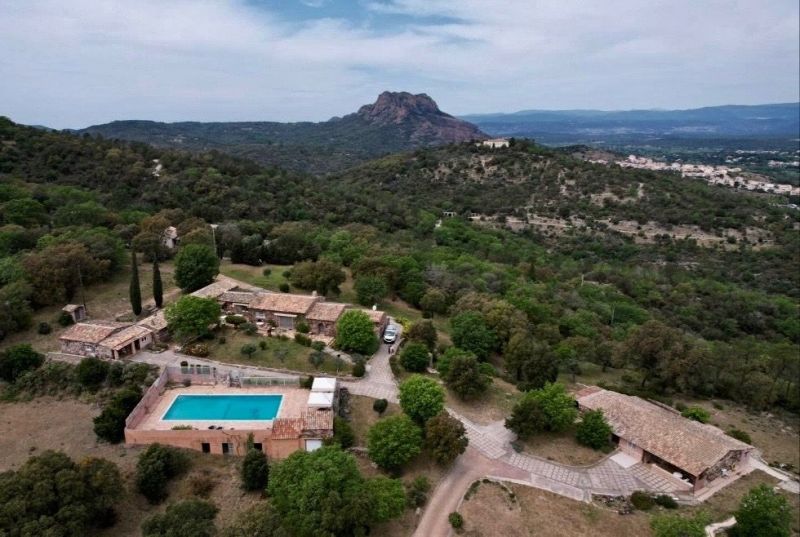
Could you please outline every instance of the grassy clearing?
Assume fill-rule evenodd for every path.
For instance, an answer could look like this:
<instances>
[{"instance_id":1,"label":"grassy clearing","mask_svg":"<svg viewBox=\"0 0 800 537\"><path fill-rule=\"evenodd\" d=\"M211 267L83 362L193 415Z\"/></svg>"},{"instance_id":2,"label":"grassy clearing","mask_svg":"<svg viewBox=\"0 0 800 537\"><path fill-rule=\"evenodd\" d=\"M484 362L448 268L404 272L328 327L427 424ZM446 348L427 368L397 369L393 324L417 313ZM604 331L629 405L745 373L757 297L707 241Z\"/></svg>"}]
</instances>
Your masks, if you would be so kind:
<instances>
[{"instance_id":1,"label":"grassy clearing","mask_svg":"<svg viewBox=\"0 0 800 537\"><path fill-rule=\"evenodd\" d=\"M371 408L375 399L363 396L351 395L350 400L350 422L356 439L355 446L366 447L367 443L367 435L369 428L377 422L382 417L386 417L402 413L399 405L390 402L386 410L381 416Z\"/></svg>"},{"instance_id":2,"label":"grassy clearing","mask_svg":"<svg viewBox=\"0 0 800 537\"><path fill-rule=\"evenodd\" d=\"M235 264L225 260L220 263L220 272L225 275L243 282L269 290L278 291L281 284L290 282L282 275L285 271L291 269L292 265L265 265L258 267L242 264ZM270 268L270 273L265 276L263 271Z\"/></svg>"},{"instance_id":3,"label":"grassy clearing","mask_svg":"<svg viewBox=\"0 0 800 537\"><path fill-rule=\"evenodd\" d=\"M479 424L487 424L502 420L509 416L514 405L521 395L515 386L499 378L495 378L482 398L470 401L463 401L448 388L446 395L446 405L452 408L458 413Z\"/></svg>"},{"instance_id":4,"label":"grassy clearing","mask_svg":"<svg viewBox=\"0 0 800 537\"><path fill-rule=\"evenodd\" d=\"M118 317L132 315L129 299L130 267L126 265L108 281L87 286L84 291L87 310L90 319L112 320ZM31 328L23 332L10 334L0 342L0 349L20 343L29 343L40 352L57 351L60 347L58 337L65 329L57 323L62 307L66 304L58 304L37 310L34 314ZM164 292L164 301L169 302L177 298L180 292L173 282L173 266L171 260L160 264L160 269ZM152 304L152 265L148 263L139 263L139 277L143 304ZM52 328L52 333L45 335L38 334L37 330L39 322L49 322ZM72 302L80 303L82 299L80 290Z\"/></svg>"},{"instance_id":5,"label":"grassy clearing","mask_svg":"<svg viewBox=\"0 0 800 537\"><path fill-rule=\"evenodd\" d=\"M209 358L227 363L253 365L265 367L277 368L309 373L336 373L338 368L333 357L326 354L323 364L317 369L308 361L312 350L291 340L283 340L275 337L249 336L240 331L226 327L217 332L217 338L209 342ZM241 349L246 344L252 344L256 346L257 350L251 357L242 353ZM349 363L343 362L338 369L339 373L349 373L351 369ZM267 349L261 349L259 345L260 341L266 341ZM225 337L225 343L220 342L219 336Z\"/></svg>"},{"instance_id":6,"label":"grassy clearing","mask_svg":"<svg viewBox=\"0 0 800 537\"><path fill-rule=\"evenodd\" d=\"M519 443L523 446L523 452L563 464L583 466L592 464L599 461L608 454L594 450L578 443L575 438L575 426L566 431L558 433L542 433Z\"/></svg>"}]
</instances>

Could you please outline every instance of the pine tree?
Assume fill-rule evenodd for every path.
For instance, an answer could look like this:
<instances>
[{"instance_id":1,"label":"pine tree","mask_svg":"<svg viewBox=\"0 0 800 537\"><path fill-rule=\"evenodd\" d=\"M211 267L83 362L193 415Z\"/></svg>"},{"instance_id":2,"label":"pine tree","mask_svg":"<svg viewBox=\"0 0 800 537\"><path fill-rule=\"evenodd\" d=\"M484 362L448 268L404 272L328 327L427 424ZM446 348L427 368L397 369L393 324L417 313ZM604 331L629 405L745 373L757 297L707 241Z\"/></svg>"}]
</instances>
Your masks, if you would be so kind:
<instances>
[{"instance_id":1,"label":"pine tree","mask_svg":"<svg viewBox=\"0 0 800 537\"><path fill-rule=\"evenodd\" d=\"M154 259L153 266L153 295L156 308L161 308L163 304L163 288L158 261Z\"/></svg>"},{"instance_id":2,"label":"pine tree","mask_svg":"<svg viewBox=\"0 0 800 537\"><path fill-rule=\"evenodd\" d=\"M141 313L142 309L141 292L138 271L138 267L135 250L132 250L132 259L130 293L130 301L133 313L137 316Z\"/></svg>"}]
</instances>

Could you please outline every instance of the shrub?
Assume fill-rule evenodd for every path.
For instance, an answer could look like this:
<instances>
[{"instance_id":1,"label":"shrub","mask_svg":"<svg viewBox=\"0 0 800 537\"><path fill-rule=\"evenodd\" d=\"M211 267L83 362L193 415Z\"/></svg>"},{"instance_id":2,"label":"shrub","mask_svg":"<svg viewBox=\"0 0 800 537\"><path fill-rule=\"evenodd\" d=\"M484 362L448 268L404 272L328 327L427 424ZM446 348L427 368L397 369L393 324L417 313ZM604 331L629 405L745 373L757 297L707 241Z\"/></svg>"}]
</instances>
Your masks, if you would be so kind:
<instances>
[{"instance_id":1,"label":"shrub","mask_svg":"<svg viewBox=\"0 0 800 537\"><path fill-rule=\"evenodd\" d=\"M710 413L704 409L700 407L688 407L680 413L681 415L686 418L703 423L707 423L710 419Z\"/></svg>"},{"instance_id":2,"label":"shrub","mask_svg":"<svg viewBox=\"0 0 800 537\"><path fill-rule=\"evenodd\" d=\"M28 344L17 344L0 353L0 378L9 382L15 381L19 376L28 371L39 368L44 362L44 355L36 351Z\"/></svg>"},{"instance_id":3,"label":"shrub","mask_svg":"<svg viewBox=\"0 0 800 537\"><path fill-rule=\"evenodd\" d=\"M312 351L309 355L308 359L309 361L315 369L319 369L320 366L324 363L325 357L325 353L317 351Z\"/></svg>"},{"instance_id":4,"label":"shrub","mask_svg":"<svg viewBox=\"0 0 800 537\"><path fill-rule=\"evenodd\" d=\"M310 347L312 342L312 340L307 336L301 333L296 333L294 336L294 340L301 345L308 347Z\"/></svg>"},{"instance_id":5,"label":"shrub","mask_svg":"<svg viewBox=\"0 0 800 537\"><path fill-rule=\"evenodd\" d=\"M271 269L267 267L262 270L262 275L266 277L270 276L272 271Z\"/></svg>"},{"instance_id":6,"label":"shrub","mask_svg":"<svg viewBox=\"0 0 800 537\"><path fill-rule=\"evenodd\" d=\"M371 355L378 349L379 343L374 331L374 326L367 314L362 311L356 310L346 310L337 322L336 337L336 347L348 352L356 352L366 355Z\"/></svg>"},{"instance_id":7,"label":"shrub","mask_svg":"<svg viewBox=\"0 0 800 537\"><path fill-rule=\"evenodd\" d=\"M650 510L655 504L654 500L652 496L646 492L640 491L635 491L630 495L630 500L635 509L639 510L644 511Z\"/></svg>"},{"instance_id":8,"label":"shrub","mask_svg":"<svg viewBox=\"0 0 800 537\"><path fill-rule=\"evenodd\" d=\"M237 328L241 325L247 323L247 319L240 315L227 315L225 318L225 322Z\"/></svg>"},{"instance_id":9,"label":"shrub","mask_svg":"<svg viewBox=\"0 0 800 537\"><path fill-rule=\"evenodd\" d=\"M408 487L406 492L407 504L410 507L421 507L427 502L427 495L430 489L430 483L427 477L421 474L420 476L416 477Z\"/></svg>"},{"instance_id":10,"label":"shrub","mask_svg":"<svg viewBox=\"0 0 800 537\"><path fill-rule=\"evenodd\" d=\"M352 374L354 377L361 378L365 375L366 371L364 361L358 361L353 365L352 370Z\"/></svg>"},{"instance_id":11,"label":"shrub","mask_svg":"<svg viewBox=\"0 0 800 537\"><path fill-rule=\"evenodd\" d=\"M576 439L579 443L597 450L600 450L608 446L612 435L612 429L605 419L602 410L592 410L584 413L581 420L576 429Z\"/></svg>"},{"instance_id":12,"label":"shrub","mask_svg":"<svg viewBox=\"0 0 800 537\"><path fill-rule=\"evenodd\" d=\"M258 345L261 350L266 350L268 347L268 342L265 340L263 339L258 342Z\"/></svg>"},{"instance_id":13,"label":"shrub","mask_svg":"<svg viewBox=\"0 0 800 537\"><path fill-rule=\"evenodd\" d=\"M368 452L370 459L383 469L394 470L400 468L420 452L422 444L422 431L407 415L397 415L379 420L368 431Z\"/></svg>"},{"instance_id":14,"label":"shrub","mask_svg":"<svg viewBox=\"0 0 800 537\"><path fill-rule=\"evenodd\" d=\"M675 509L679 506L677 502L672 496L665 494L662 494L655 496L654 501L656 504L667 509Z\"/></svg>"},{"instance_id":15,"label":"shrub","mask_svg":"<svg viewBox=\"0 0 800 537\"><path fill-rule=\"evenodd\" d=\"M730 537L787 537L792 534L792 528L794 517L793 511L784 495L774 490L771 486L762 484L753 488L742 498L738 510L734 513L737 523L729 532Z\"/></svg>"},{"instance_id":16,"label":"shrub","mask_svg":"<svg viewBox=\"0 0 800 537\"><path fill-rule=\"evenodd\" d=\"M497 371L493 365L487 362L482 362L478 364L478 369L480 373L488 377L497 377Z\"/></svg>"},{"instance_id":17,"label":"shrub","mask_svg":"<svg viewBox=\"0 0 800 537\"><path fill-rule=\"evenodd\" d=\"M748 444L752 444L752 440L750 436L747 432L735 428L727 431L727 435L740 441L744 442Z\"/></svg>"},{"instance_id":18,"label":"shrub","mask_svg":"<svg viewBox=\"0 0 800 537\"><path fill-rule=\"evenodd\" d=\"M288 283L284 282L279 285L279 290L284 293L288 293L290 290L290 286Z\"/></svg>"},{"instance_id":19,"label":"shrub","mask_svg":"<svg viewBox=\"0 0 800 537\"><path fill-rule=\"evenodd\" d=\"M209 356L210 352L208 345L204 343L194 343L187 345L183 348L183 352L191 356L200 357L205 357Z\"/></svg>"},{"instance_id":20,"label":"shrub","mask_svg":"<svg viewBox=\"0 0 800 537\"><path fill-rule=\"evenodd\" d=\"M248 343L243 345L240 350L240 353L247 356L248 358L252 358L252 356L256 353L258 349L255 344Z\"/></svg>"},{"instance_id":21,"label":"shrub","mask_svg":"<svg viewBox=\"0 0 800 537\"><path fill-rule=\"evenodd\" d=\"M347 449L351 447L355 444L355 436L352 428L349 422L342 418L338 417L334 417L334 435L331 441L339 444L342 449Z\"/></svg>"},{"instance_id":22,"label":"shrub","mask_svg":"<svg viewBox=\"0 0 800 537\"><path fill-rule=\"evenodd\" d=\"M683 402L677 401L674 406L677 411L682 413L688 407Z\"/></svg>"},{"instance_id":23,"label":"shrub","mask_svg":"<svg viewBox=\"0 0 800 537\"><path fill-rule=\"evenodd\" d=\"M256 335L258 328L254 323L247 322L240 325L239 328L247 335L252 336Z\"/></svg>"},{"instance_id":24,"label":"shrub","mask_svg":"<svg viewBox=\"0 0 800 537\"><path fill-rule=\"evenodd\" d=\"M102 410L101 414L94 418L93 422L95 434L100 438L112 443L118 443L124 439L125 420L138 403L141 398L141 394L138 389L130 388L126 388L117 392Z\"/></svg>"},{"instance_id":25,"label":"shrub","mask_svg":"<svg viewBox=\"0 0 800 537\"><path fill-rule=\"evenodd\" d=\"M207 501L198 499L188 499L168 506L164 513L156 513L142 523L142 537L173 537L178 536L211 537L217 534L213 521L218 510L213 504Z\"/></svg>"},{"instance_id":26,"label":"shrub","mask_svg":"<svg viewBox=\"0 0 800 537\"><path fill-rule=\"evenodd\" d=\"M247 451L242 464L242 481L244 489L249 491L264 490L267 486L269 474L269 467L267 457L262 451L252 448Z\"/></svg>"},{"instance_id":27,"label":"shrub","mask_svg":"<svg viewBox=\"0 0 800 537\"><path fill-rule=\"evenodd\" d=\"M701 512L691 517L685 517L674 515L668 515L664 514L653 517L650 524L655 537L706 537L705 526L711 522L710 518L705 512Z\"/></svg>"},{"instance_id":28,"label":"shrub","mask_svg":"<svg viewBox=\"0 0 800 537\"><path fill-rule=\"evenodd\" d=\"M208 498L210 494L216 486L216 482L209 474L204 473L202 474L194 475L189 480L189 484L192 494L201 498Z\"/></svg>"},{"instance_id":29,"label":"shrub","mask_svg":"<svg viewBox=\"0 0 800 537\"><path fill-rule=\"evenodd\" d=\"M291 276L291 270L287 270L289 269L282 271L282 276L285 278L290 278Z\"/></svg>"},{"instance_id":30,"label":"shrub","mask_svg":"<svg viewBox=\"0 0 800 537\"><path fill-rule=\"evenodd\" d=\"M37 330L38 334L45 335L50 334L52 330L51 325L47 322L43 321L38 324L38 326Z\"/></svg>"},{"instance_id":31,"label":"shrub","mask_svg":"<svg viewBox=\"0 0 800 537\"><path fill-rule=\"evenodd\" d=\"M313 384L314 378L313 376L308 376L301 379L300 385L302 388L309 389L311 388Z\"/></svg>"},{"instance_id":32,"label":"shrub","mask_svg":"<svg viewBox=\"0 0 800 537\"><path fill-rule=\"evenodd\" d=\"M418 321L413 323L406 336L409 340L417 341L423 343L432 351L435 347L437 339L437 332L435 327L431 321Z\"/></svg>"},{"instance_id":33,"label":"shrub","mask_svg":"<svg viewBox=\"0 0 800 537\"><path fill-rule=\"evenodd\" d=\"M505 425L524 439L537 433L547 431L558 432L564 430L574 423L577 414L574 398L566 392L563 385L558 383L547 383L542 389L526 392L515 405L512 411L512 415L506 419Z\"/></svg>"},{"instance_id":34,"label":"shrub","mask_svg":"<svg viewBox=\"0 0 800 537\"><path fill-rule=\"evenodd\" d=\"M151 504L157 504L164 500L167 495L166 487L169 480L181 474L188 467L189 459L186 454L174 448L156 443L149 445L139 457L136 468L136 486L138 491L144 495Z\"/></svg>"},{"instance_id":35,"label":"shrub","mask_svg":"<svg viewBox=\"0 0 800 537\"><path fill-rule=\"evenodd\" d=\"M80 384L91 389L96 389L106 380L109 370L109 364L101 359L90 357L82 359L76 367L76 376Z\"/></svg>"},{"instance_id":36,"label":"shrub","mask_svg":"<svg viewBox=\"0 0 800 537\"><path fill-rule=\"evenodd\" d=\"M448 516L448 520L451 526L456 530L460 530L463 526L464 522L463 518L461 514L457 512L451 512Z\"/></svg>"},{"instance_id":37,"label":"shrub","mask_svg":"<svg viewBox=\"0 0 800 537\"><path fill-rule=\"evenodd\" d=\"M310 331L310 327L307 322L303 321L299 321L295 326L295 330L301 334L308 334Z\"/></svg>"},{"instance_id":38,"label":"shrub","mask_svg":"<svg viewBox=\"0 0 800 537\"><path fill-rule=\"evenodd\" d=\"M403 368L410 372L422 372L426 370L429 362L429 354L427 346L421 342L412 341L406 345L400 355L400 361Z\"/></svg>"},{"instance_id":39,"label":"shrub","mask_svg":"<svg viewBox=\"0 0 800 537\"><path fill-rule=\"evenodd\" d=\"M313 341L311 344L311 348L317 351L323 351L325 348L325 344L321 341Z\"/></svg>"},{"instance_id":40,"label":"shrub","mask_svg":"<svg viewBox=\"0 0 800 537\"><path fill-rule=\"evenodd\" d=\"M385 399L378 399L373 402L373 410L379 414L385 412L388 407L388 401Z\"/></svg>"},{"instance_id":41,"label":"shrub","mask_svg":"<svg viewBox=\"0 0 800 537\"><path fill-rule=\"evenodd\" d=\"M74 324L74 319L69 313L62 311L59 315L58 320L58 324L63 327L66 327Z\"/></svg>"}]
</instances>

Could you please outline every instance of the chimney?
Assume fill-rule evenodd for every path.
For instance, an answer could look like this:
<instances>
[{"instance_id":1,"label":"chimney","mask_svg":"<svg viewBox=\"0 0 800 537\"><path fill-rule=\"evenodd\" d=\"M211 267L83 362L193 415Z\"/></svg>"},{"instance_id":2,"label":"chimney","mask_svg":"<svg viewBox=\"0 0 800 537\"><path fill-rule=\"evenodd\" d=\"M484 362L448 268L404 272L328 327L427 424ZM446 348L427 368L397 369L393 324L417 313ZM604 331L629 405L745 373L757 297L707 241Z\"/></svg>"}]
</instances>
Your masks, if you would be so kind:
<instances>
[{"instance_id":1,"label":"chimney","mask_svg":"<svg viewBox=\"0 0 800 537\"><path fill-rule=\"evenodd\" d=\"M372 307L372 311L377 311L377 306L375 303Z\"/></svg>"}]
</instances>

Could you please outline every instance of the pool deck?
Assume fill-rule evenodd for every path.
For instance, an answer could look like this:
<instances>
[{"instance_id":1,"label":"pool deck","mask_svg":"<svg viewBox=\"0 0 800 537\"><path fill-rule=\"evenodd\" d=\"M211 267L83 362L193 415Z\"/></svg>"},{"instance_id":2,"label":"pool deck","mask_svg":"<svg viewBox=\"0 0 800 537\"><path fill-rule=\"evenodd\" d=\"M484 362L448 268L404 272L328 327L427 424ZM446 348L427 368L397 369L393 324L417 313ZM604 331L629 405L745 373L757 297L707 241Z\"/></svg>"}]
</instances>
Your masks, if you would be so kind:
<instances>
[{"instance_id":1,"label":"pool deck","mask_svg":"<svg viewBox=\"0 0 800 537\"><path fill-rule=\"evenodd\" d=\"M278 394L283 396L277 418L299 418L307 407L309 390L290 386L265 386L238 388L220 385L196 385L196 386L168 388L159 399L157 403L134 429L141 430L170 430L176 426L189 425L196 429L206 429L210 426L221 426L228 430L263 430L272 428L272 420L259 420L255 421L241 420L163 420L162 418L170 407L177 396L182 395L273 395Z\"/></svg>"}]
</instances>

